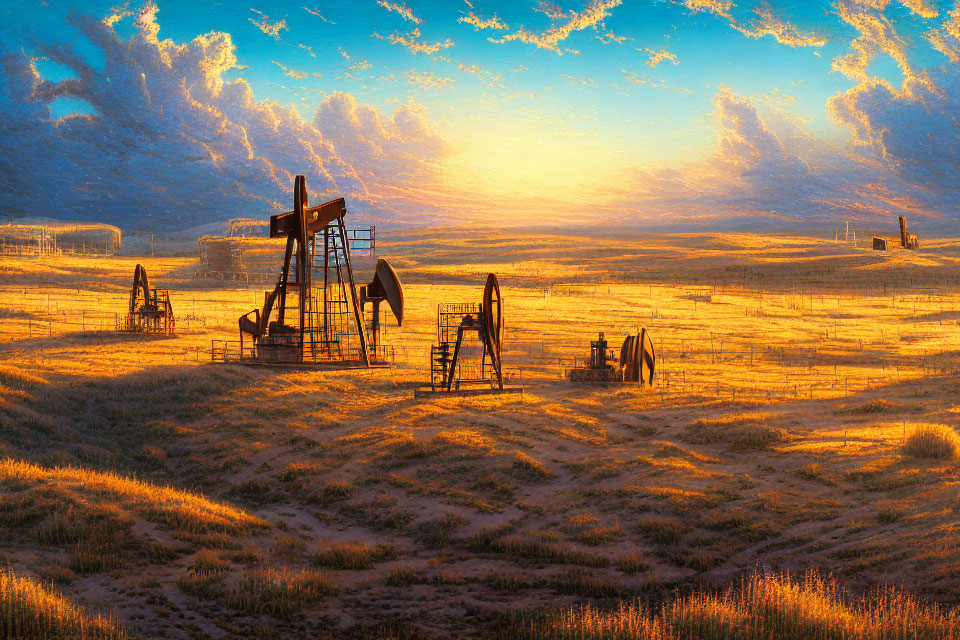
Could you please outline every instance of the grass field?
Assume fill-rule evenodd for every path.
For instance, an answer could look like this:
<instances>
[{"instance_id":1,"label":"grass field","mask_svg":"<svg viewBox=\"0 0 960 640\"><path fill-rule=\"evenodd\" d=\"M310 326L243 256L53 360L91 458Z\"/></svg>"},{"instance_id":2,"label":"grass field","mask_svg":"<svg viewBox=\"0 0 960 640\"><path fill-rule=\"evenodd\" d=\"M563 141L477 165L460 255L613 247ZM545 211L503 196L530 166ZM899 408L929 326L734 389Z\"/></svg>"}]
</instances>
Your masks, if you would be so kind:
<instances>
[{"instance_id":1,"label":"grass field","mask_svg":"<svg viewBox=\"0 0 960 640\"><path fill-rule=\"evenodd\" d=\"M330 372L210 363L211 340L237 340L237 317L262 303L264 286L193 280L193 258L1 258L0 279L0 548L2 613L45 603L30 625L87 625L86 637L287 637L772 638L770 628L817 638L872 637L948 637L959 636L952 608L960 601L960 528L957 523L960 440L960 240L925 240L922 251L875 252L811 238L739 234L595 237L477 233L468 240L450 230L401 233L379 247L403 279L407 318L384 332L397 360L390 369ZM499 274L506 312L505 368L523 396L414 400L412 388L426 381L438 301L478 302L487 271ZM639 325L651 331L659 356L655 388L571 386L562 376L602 330L614 347ZM115 333L138 260L146 266L153 286L169 289L178 324L175 338ZM729 626L755 630L732 636ZM830 629L810 631L822 618Z\"/></svg>"}]
</instances>

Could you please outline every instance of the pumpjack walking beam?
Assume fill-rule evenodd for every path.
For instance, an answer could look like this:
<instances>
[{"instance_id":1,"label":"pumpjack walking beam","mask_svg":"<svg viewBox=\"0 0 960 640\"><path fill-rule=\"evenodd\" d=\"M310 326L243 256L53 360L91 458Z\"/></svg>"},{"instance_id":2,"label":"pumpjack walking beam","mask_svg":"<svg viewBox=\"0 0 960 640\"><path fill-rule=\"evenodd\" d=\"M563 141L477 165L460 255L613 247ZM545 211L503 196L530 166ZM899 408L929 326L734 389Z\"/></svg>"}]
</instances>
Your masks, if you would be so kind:
<instances>
[{"instance_id":1,"label":"pumpjack walking beam","mask_svg":"<svg viewBox=\"0 0 960 640\"><path fill-rule=\"evenodd\" d=\"M242 342L244 332L252 336L257 354L263 348L294 349L294 358L302 363L308 340L311 350L315 348L314 340L318 327L313 327L315 315L312 276L317 234L322 231L324 235L324 276L323 349L330 348L330 317L326 290L329 284L330 252L343 252L343 263L337 255L336 261L339 284L342 290L346 286L341 267L345 267L353 310L352 316L360 346L359 360L362 366L370 367L371 359L363 319L362 299L358 298L350 253L349 241L344 219L346 210L343 197L314 207L309 207L304 175L297 175L294 184L294 210L270 218L270 238L287 238L282 269L276 286L272 293L266 295L262 313L254 310L238 319ZM298 302L298 327L286 326L289 288L296 285ZM402 316L402 296L399 292L399 281L387 265L393 276L391 294L401 296L398 304L390 297L392 308ZM270 317L275 302L278 308L276 322L271 322ZM335 234L340 236L340 248L336 247ZM296 336L296 343L291 343L290 338Z\"/></svg>"}]
</instances>

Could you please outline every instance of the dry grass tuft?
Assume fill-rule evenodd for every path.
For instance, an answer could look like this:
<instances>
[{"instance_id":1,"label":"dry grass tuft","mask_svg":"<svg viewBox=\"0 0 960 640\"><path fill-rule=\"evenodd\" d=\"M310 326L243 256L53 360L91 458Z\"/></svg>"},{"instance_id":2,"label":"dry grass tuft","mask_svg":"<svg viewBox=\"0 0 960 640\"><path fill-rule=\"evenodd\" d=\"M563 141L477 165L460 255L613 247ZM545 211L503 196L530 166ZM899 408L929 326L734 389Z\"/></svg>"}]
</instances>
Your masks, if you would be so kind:
<instances>
[{"instance_id":1,"label":"dry grass tuft","mask_svg":"<svg viewBox=\"0 0 960 640\"><path fill-rule=\"evenodd\" d=\"M649 565L643 560L643 556L638 552L632 552L617 557L614 561L614 566L620 571L628 575L632 575L644 572L649 569Z\"/></svg>"},{"instance_id":2,"label":"dry grass tuft","mask_svg":"<svg viewBox=\"0 0 960 640\"><path fill-rule=\"evenodd\" d=\"M954 613L922 605L913 598L893 589L885 589L857 599L852 598L832 581L825 580L815 573L808 573L798 581L785 574L767 578L754 574L726 592L720 594L705 590L666 603L657 611L650 611L641 604L621 602L617 608L606 610L589 605L560 610L533 618L518 616L509 632L509 637L528 640L605 640L609 639L652 640L783 640L787 639L820 640L943 640L960 637L960 618Z\"/></svg>"},{"instance_id":3,"label":"dry grass tuft","mask_svg":"<svg viewBox=\"0 0 960 640\"><path fill-rule=\"evenodd\" d=\"M337 590L329 578L319 571L313 570L289 571L285 569L260 568L243 575L229 597L229 604L234 608L244 613L256 615L267 615L284 620L291 620L293 615L305 606L316 603L325 597L335 595Z\"/></svg>"},{"instance_id":4,"label":"dry grass tuft","mask_svg":"<svg viewBox=\"0 0 960 640\"><path fill-rule=\"evenodd\" d=\"M682 539L688 528L677 518L665 516L650 516L643 520L638 527L641 533L645 534L654 544L661 545L674 545L679 543Z\"/></svg>"},{"instance_id":5,"label":"dry grass tuft","mask_svg":"<svg viewBox=\"0 0 960 640\"><path fill-rule=\"evenodd\" d=\"M517 451L512 466L513 469L526 476L537 479L552 479L556 475L549 471L544 464L532 457L522 452Z\"/></svg>"},{"instance_id":6,"label":"dry grass tuft","mask_svg":"<svg viewBox=\"0 0 960 640\"><path fill-rule=\"evenodd\" d=\"M76 640L124 640L130 637L119 622L110 617L91 616L65 598L33 580L17 576L6 570L0 570L0 638L7 640L19 640L33 638L68 638Z\"/></svg>"},{"instance_id":7,"label":"dry grass tuft","mask_svg":"<svg viewBox=\"0 0 960 640\"><path fill-rule=\"evenodd\" d=\"M842 412L855 415L871 415L903 411L909 407L908 405L883 399L875 399L857 406L841 409Z\"/></svg>"},{"instance_id":8,"label":"dry grass tuft","mask_svg":"<svg viewBox=\"0 0 960 640\"><path fill-rule=\"evenodd\" d=\"M47 487L57 491L70 490L93 499L97 498L135 512L150 521L176 529L197 533L219 532L229 534L245 533L255 528L269 526L266 522L239 509L226 505L213 502L200 495L167 487L160 486L115 474L72 468L44 468L27 462L9 459L0 461L0 484L25 488L30 487L37 491Z\"/></svg>"},{"instance_id":9,"label":"dry grass tuft","mask_svg":"<svg viewBox=\"0 0 960 640\"><path fill-rule=\"evenodd\" d=\"M924 425L917 428L905 441L901 449L904 456L917 459L934 459L941 460L957 458L960 447L960 438L954 429L943 425Z\"/></svg>"},{"instance_id":10,"label":"dry grass tuft","mask_svg":"<svg viewBox=\"0 0 960 640\"><path fill-rule=\"evenodd\" d=\"M208 600L220 598L225 592L224 580L231 565L212 552L204 550L197 554L193 562L188 568L186 574L178 579L176 584L179 590L186 594L195 596L202 600Z\"/></svg>"},{"instance_id":11,"label":"dry grass tuft","mask_svg":"<svg viewBox=\"0 0 960 640\"><path fill-rule=\"evenodd\" d=\"M333 544L317 551L313 558L314 565L331 569L352 570L364 570L373 568L377 563L395 559L399 554L393 545L385 544L377 545L372 547L363 542Z\"/></svg>"}]
</instances>

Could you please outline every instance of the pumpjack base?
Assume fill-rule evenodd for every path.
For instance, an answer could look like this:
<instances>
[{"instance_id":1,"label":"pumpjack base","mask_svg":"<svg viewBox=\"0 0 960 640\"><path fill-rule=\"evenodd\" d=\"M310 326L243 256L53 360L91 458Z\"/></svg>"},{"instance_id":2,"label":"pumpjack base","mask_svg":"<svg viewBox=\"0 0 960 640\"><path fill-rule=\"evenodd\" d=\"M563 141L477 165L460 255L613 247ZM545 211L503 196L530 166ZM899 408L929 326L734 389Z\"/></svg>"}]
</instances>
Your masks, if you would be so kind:
<instances>
[{"instance_id":1,"label":"pumpjack base","mask_svg":"<svg viewBox=\"0 0 960 640\"><path fill-rule=\"evenodd\" d=\"M464 389L447 391L435 389L429 386L415 388L414 393L414 398L443 397L465 397L487 395L524 394L524 387L484 388Z\"/></svg>"}]
</instances>

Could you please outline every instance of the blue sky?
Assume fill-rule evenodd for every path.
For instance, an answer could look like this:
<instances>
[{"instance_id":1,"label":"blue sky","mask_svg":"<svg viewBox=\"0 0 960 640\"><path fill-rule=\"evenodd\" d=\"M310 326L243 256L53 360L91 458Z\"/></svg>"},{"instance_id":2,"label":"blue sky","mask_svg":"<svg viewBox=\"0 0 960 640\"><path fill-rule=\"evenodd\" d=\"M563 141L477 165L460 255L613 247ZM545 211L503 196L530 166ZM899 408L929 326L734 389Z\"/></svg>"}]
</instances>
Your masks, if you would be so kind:
<instances>
[{"instance_id":1,"label":"blue sky","mask_svg":"<svg viewBox=\"0 0 960 640\"><path fill-rule=\"evenodd\" d=\"M796 125L820 143L840 147L849 144L860 116L839 117L830 101L854 100L853 92L884 84L904 92L905 79L952 63L950 51L931 46L930 33L943 33L953 48L951 20L960 21L952 0L873 0L734 2L722 0L590 0L559 4L484 0L448 2L372 0L226 3L197 0L160 0L157 4L116 6L115 2L61 3L4 2L2 38L8 49L24 53L41 79L61 81L78 75L43 48L68 43L101 72L105 53L69 16L71 12L101 19L114 15L108 26L118 43L130 43L149 22L161 57L165 39L180 47L212 32L226 34L236 63L217 70L219 80L247 82L256 100L291 106L309 124L326 99L343 93L389 118L399 107L416 113L444 152L423 161L440 170L439 182L509 199L539 188L545 195L562 189L582 190L607 179L716 160L723 136L744 137L723 125L722 95L747 103L761 120L759 132L769 128L779 142L784 126L797 138ZM65 89L49 102L53 119L80 113L101 117L77 92ZM851 72L838 69L836 61L855 53L857 38L867 38L871 55ZM860 133L856 153L874 144ZM809 166L825 162L821 156L802 159ZM749 154L760 157L758 140ZM149 68L140 71L149 85Z\"/></svg>"}]
</instances>

